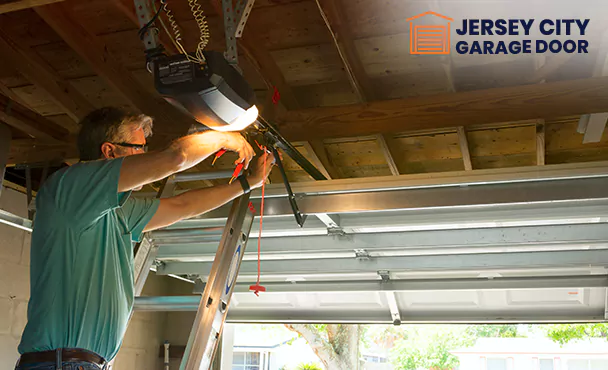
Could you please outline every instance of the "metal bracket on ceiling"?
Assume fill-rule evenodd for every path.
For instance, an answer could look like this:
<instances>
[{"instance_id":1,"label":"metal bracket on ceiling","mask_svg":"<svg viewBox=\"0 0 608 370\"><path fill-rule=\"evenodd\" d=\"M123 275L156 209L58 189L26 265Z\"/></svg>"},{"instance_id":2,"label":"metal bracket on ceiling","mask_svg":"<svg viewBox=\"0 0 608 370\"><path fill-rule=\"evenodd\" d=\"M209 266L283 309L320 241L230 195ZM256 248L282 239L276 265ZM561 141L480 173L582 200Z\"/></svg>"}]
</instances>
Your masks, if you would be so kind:
<instances>
[{"instance_id":1,"label":"metal bracket on ceiling","mask_svg":"<svg viewBox=\"0 0 608 370\"><path fill-rule=\"evenodd\" d=\"M224 27L226 43L226 48L225 57L228 62L234 66L238 65L238 59L237 38L241 38L245 26L255 1L256 0L238 0L235 7L232 0L222 0L222 8L224 20Z\"/></svg>"},{"instance_id":2,"label":"metal bracket on ceiling","mask_svg":"<svg viewBox=\"0 0 608 370\"><path fill-rule=\"evenodd\" d=\"M386 270L379 270L377 273L381 278L384 283L388 282L390 279L390 271Z\"/></svg>"},{"instance_id":3,"label":"metal bracket on ceiling","mask_svg":"<svg viewBox=\"0 0 608 370\"><path fill-rule=\"evenodd\" d=\"M371 256L367 250L363 249L356 249L354 250L356 259L360 261L366 261L370 260Z\"/></svg>"}]
</instances>

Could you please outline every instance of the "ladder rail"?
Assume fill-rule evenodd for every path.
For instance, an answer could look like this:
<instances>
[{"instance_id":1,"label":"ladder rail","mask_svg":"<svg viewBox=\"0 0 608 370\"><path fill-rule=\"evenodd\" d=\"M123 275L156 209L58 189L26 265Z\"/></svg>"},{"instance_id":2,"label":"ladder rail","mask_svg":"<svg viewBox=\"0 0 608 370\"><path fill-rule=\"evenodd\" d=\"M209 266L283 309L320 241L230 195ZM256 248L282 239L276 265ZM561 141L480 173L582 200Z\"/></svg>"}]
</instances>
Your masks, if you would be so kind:
<instances>
[{"instance_id":1,"label":"ladder rail","mask_svg":"<svg viewBox=\"0 0 608 370\"><path fill-rule=\"evenodd\" d=\"M234 200L216 255L199 307L179 370L196 370L209 369L212 364L226 318L227 313L234 287L246 245L253 222L254 214L249 209L249 193Z\"/></svg>"}]
</instances>

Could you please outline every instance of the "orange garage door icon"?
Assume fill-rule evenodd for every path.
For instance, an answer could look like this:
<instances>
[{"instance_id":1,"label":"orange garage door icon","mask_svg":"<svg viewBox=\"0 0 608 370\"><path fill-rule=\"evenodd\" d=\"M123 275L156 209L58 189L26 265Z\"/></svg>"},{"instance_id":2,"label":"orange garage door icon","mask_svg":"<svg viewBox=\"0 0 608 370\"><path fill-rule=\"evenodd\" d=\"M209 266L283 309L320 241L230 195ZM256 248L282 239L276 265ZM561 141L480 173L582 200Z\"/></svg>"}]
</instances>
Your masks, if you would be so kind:
<instances>
[{"instance_id":1,"label":"orange garage door icon","mask_svg":"<svg viewBox=\"0 0 608 370\"><path fill-rule=\"evenodd\" d=\"M450 50L450 23L453 19L432 11L429 11L407 19L410 24L410 54L449 54ZM414 25L412 21L430 15L441 18L447 21L447 25L439 25L435 24L425 25Z\"/></svg>"}]
</instances>

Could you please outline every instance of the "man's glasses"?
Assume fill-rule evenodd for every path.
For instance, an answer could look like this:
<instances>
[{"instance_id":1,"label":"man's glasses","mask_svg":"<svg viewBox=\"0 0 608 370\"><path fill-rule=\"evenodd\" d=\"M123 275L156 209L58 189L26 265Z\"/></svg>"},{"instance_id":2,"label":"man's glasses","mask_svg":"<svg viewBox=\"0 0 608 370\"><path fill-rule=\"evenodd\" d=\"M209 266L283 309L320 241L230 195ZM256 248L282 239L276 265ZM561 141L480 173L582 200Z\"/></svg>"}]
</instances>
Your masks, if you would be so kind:
<instances>
[{"instance_id":1,"label":"man's glasses","mask_svg":"<svg viewBox=\"0 0 608 370\"><path fill-rule=\"evenodd\" d=\"M135 144L131 143L121 142L116 143L112 142L111 144L117 145L119 146L133 148L140 151L147 152L148 150L148 146L144 144Z\"/></svg>"}]
</instances>

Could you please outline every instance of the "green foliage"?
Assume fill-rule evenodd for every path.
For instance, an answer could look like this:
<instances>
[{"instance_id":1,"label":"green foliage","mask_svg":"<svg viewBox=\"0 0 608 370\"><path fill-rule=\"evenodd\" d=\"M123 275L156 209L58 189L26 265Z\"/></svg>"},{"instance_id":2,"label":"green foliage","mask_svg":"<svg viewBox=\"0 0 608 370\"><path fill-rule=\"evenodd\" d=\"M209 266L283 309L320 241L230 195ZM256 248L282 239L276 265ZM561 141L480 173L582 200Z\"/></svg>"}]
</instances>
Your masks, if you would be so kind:
<instances>
[{"instance_id":1,"label":"green foliage","mask_svg":"<svg viewBox=\"0 0 608 370\"><path fill-rule=\"evenodd\" d=\"M518 334L517 325L470 325L467 330L468 334L475 338L515 338L519 336Z\"/></svg>"},{"instance_id":2,"label":"green foliage","mask_svg":"<svg viewBox=\"0 0 608 370\"><path fill-rule=\"evenodd\" d=\"M379 329L374 333L381 336L374 341L378 344L387 343L387 338L391 338L395 345L391 352L391 358L396 370L416 370L422 368L426 369L443 370L452 369L458 367L458 358L449 352L453 350L474 345L477 339L490 337L505 338L519 337L516 325L409 325L391 329L387 328L383 331ZM401 331L396 333L395 329Z\"/></svg>"},{"instance_id":3,"label":"green foliage","mask_svg":"<svg viewBox=\"0 0 608 370\"><path fill-rule=\"evenodd\" d=\"M313 363L301 363L303 364L299 364L296 368L296 370L323 370L323 369L319 364Z\"/></svg>"},{"instance_id":4,"label":"green foliage","mask_svg":"<svg viewBox=\"0 0 608 370\"><path fill-rule=\"evenodd\" d=\"M582 340L590 338L604 338L608 340L608 323L595 323L591 324L565 324L543 325L542 327L548 337L562 345L574 340Z\"/></svg>"},{"instance_id":5,"label":"green foliage","mask_svg":"<svg viewBox=\"0 0 608 370\"><path fill-rule=\"evenodd\" d=\"M426 369L445 370L457 367L459 363L457 357L448 352L458 348L467 347L473 345L475 340L467 331L467 327L463 326L435 325L429 325L427 326L411 326L407 328L406 338L397 341L391 353L395 369L402 370L416 370L422 368Z\"/></svg>"}]
</instances>

